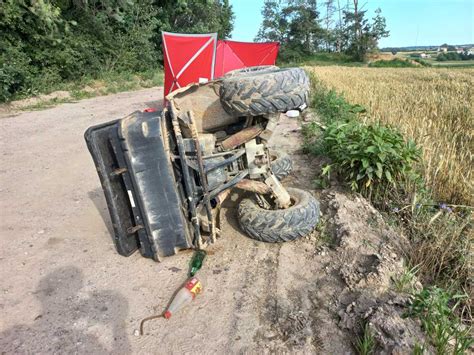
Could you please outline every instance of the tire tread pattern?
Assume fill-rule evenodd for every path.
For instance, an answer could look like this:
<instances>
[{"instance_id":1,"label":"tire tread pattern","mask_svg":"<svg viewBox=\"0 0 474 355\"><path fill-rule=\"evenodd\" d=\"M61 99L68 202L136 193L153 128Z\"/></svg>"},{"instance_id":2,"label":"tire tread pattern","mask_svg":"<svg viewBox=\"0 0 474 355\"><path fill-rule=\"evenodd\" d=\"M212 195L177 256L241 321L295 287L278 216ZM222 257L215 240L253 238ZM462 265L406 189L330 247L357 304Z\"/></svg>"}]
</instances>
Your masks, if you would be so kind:
<instances>
[{"instance_id":1,"label":"tire tread pattern","mask_svg":"<svg viewBox=\"0 0 474 355\"><path fill-rule=\"evenodd\" d=\"M279 69L255 71L253 75L247 75L224 78L220 87L220 100L225 110L231 114L246 115L251 115L255 116L260 115L279 112L285 112L289 110L298 108L303 105L307 105L309 100L309 80L308 76L304 70L300 68L286 68Z\"/></svg>"},{"instance_id":2,"label":"tire tread pattern","mask_svg":"<svg viewBox=\"0 0 474 355\"><path fill-rule=\"evenodd\" d=\"M260 241L274 243L291 241L309 234L315 227L319 220L319 216L320 210L319 203L309 192L294 188L287 188L290 195L297 200L297 203L288 209L276 210L268 210L262 209L253 199L244 199L240 204L238 210L238 215L239 223L244 232L253 239Z\"/></svg>"},{"instance_id":3,"label":"tire tread pattern","mask_svg":"<svg viewBox=\"0 0 474 355\"><path fill-rule=\"evenodd\" d=\"M277 158L271 162L271 169L273 173L277 178L277 179L281 181L291 173L293 166L292 161L289 155L283 152L275 151L271 151L270 155L273 155Z\"/></svg>"}]
</instances>

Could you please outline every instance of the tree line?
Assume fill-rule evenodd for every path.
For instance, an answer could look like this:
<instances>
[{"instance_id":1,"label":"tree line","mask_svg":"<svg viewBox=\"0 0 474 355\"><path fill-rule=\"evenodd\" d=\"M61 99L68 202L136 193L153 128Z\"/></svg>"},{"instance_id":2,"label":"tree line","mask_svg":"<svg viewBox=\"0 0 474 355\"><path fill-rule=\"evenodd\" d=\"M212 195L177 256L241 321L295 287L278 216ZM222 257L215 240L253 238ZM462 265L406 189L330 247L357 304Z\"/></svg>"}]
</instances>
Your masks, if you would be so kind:
<instances>
[{"instance_id":1,"label":"tree line","mask_svg":"<svg viewBox=\"0 0 474 355\"><path fill-rule=\"evenodd\" d=\"M161 31L188 33L202 33L217 32L220 38L226 38L232 33L234 16L229 0L0 0L0 102L22 95L34 94L61 82L76 80L84 76L95 76L107 71L128 72L139 72L155 68L161 65L163 56L161 50Z\"/></svg>"},{"instance_id":2,"label":"tree line","mask_svg":"<svg viewBox=\"0 0 474 355\"><path fill-rule=\"evenodd\" d=\"M84 77L94 77L107 72L141 72L162 66L161 31L188 33L204 33L217 32L220 39L228 38L233 30L234 14L229 0L0 0L0 102L49 90L59 83L77 80ZM257 41L278 41L282 44L280 57L282 61L296 60L319 51L343 52L358 60L362 60L366 53L375 48L379 39L388 35L384 19L379 9L371 22L366 17L366 10L362 9L357 0L287 0L283 1L265 1L262 9L263 21L257 36Z\"/></svg>"},{"instance_id":3,"label":"tree line","mask_svg":"<svg viewBox=\"0 0 474 355\"><path fill-rule=\"evenodd\" d=\"M265 0L262 10L263 19L255 41L277 41L281 43L280 59L296 61L303 56L309 56L317 52L338 52L348 54L353 60L363 61L367 53L376 49L380 39L389 35L384 17L380 8L375 11L375 15L370 21L367 17L367 12L359 2L359 0L280 0Z\"/></svg>"}]
</instances>

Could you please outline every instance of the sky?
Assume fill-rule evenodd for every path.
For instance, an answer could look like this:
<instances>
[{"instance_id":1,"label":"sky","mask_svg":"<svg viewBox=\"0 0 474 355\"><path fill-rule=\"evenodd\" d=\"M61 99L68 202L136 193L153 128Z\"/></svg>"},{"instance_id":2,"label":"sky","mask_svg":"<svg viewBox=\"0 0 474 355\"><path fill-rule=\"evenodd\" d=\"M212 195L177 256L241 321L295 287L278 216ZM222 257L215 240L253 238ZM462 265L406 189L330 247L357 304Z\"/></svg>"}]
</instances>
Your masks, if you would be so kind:
<instances>
[{"instance_id":1,"label":"sky","mask_svg":"<svg viewBox=\"0 0 474 355\"><path fill-rule=\"evenodd\" d=\"M370 18L374 15L374 10L380 7L387 22L387 28L390 32L390 37L380 40L379 47L394 47L424 45L440 45L444 43L453 44L470 44L474 42L473 36L474 30L474 0L368 0L363 2ZM264 0L230 0L235 14L235 21L232 39L239 41L253 41L258 31L262 19L261 12Z\"/></svg>"}]
</instances>

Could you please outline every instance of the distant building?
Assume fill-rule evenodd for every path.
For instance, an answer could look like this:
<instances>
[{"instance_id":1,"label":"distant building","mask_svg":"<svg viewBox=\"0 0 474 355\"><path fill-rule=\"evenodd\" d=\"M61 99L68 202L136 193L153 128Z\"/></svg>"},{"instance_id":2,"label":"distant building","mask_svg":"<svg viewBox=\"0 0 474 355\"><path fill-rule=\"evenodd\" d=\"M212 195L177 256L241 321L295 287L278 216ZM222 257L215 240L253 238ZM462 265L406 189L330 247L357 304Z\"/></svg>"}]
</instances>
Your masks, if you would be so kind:
<instances>
[{"instance_id":1,"label":"distant building","mask_svg":"<svg viewBox=\"0 0 474 355\"><path fill-rule=\"evenodd\" d=\"M420 54L420 58L431 58L431 55L430 54L422 53Z\"/></svg>"}]
</instances>

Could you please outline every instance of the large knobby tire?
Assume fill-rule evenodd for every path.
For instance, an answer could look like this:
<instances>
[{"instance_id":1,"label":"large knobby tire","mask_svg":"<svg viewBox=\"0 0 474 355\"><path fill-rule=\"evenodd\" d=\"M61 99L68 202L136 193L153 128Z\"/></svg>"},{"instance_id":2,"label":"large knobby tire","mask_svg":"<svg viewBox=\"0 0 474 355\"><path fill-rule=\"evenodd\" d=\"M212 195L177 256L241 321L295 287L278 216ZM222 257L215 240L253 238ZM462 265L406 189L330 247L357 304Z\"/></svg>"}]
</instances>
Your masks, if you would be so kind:
<instances>
[{"instance_id":1,"label":"large knobby tire","mask_svg":"<svg viewBox=\"0 0 474 355\"><path fill-rule=\"evenodd\" d=\"M233 115L245 116L250 115L254 116L287 111L307 107L309 100L309 79L305 71L300 68L277 68L252 71L223 79L219 91L221 103L226 111Z\"/></svg>"},{"instance_id":2,"label":"large knobby tire","mask_svg":"<svg viewBox=\"0 0 474 355\"><path fill-rule=\"evenodd\" d=\"M278 180L282 180L290 174L292 170L292 161L289 155L283 152L270 150L269 154L271 158L271 169L273 173L277 178Z\"/></svg>"},{"instance_id":3,"label":"large knobby tire","mask_svg":"<svg viewBox=\"0 0 474 355\"><path fill-rule=\"evenodd\" d=\"M268 210L262 208L252 199L244 199L240 204L238 210L238 217L241 228L252 238L259 241L275 243L289 241L308 235L314 229L318 222L320 210L319 203L309 192L294 188L286 188L293 201L293 206L286 209Z\"/></svg>"}]
</instances>

